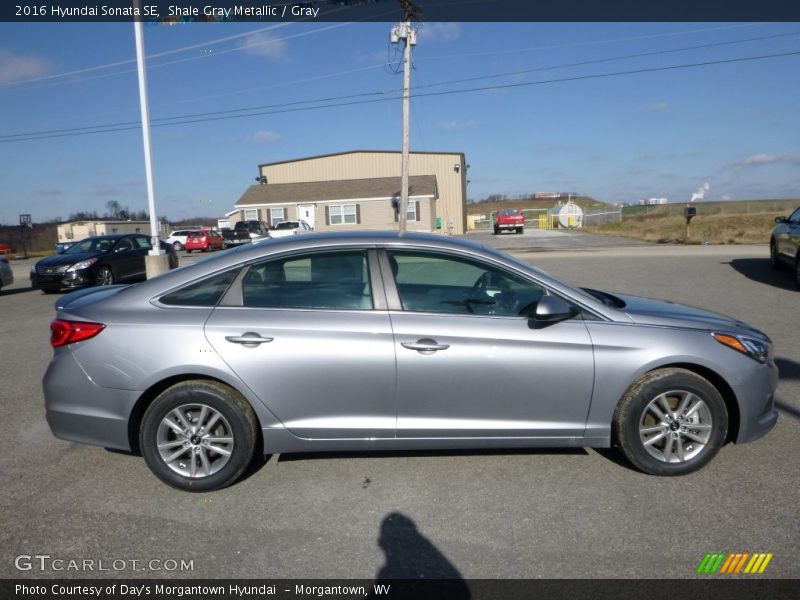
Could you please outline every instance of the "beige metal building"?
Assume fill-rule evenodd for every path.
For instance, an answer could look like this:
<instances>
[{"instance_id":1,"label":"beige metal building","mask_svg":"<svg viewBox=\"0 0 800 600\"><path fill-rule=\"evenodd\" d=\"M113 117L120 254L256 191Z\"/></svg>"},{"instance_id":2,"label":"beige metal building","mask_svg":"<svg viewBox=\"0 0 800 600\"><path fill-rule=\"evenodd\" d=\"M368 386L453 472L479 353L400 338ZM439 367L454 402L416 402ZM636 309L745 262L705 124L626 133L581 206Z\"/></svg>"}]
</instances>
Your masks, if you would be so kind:
<instances>
[{"instance_id":1,"label":"beige metal building","mask_svg":"<svg viewBox=\"0 0 800 600\"><path fill-rule=\"evenodd\" d=\"M400 194L401 153L393 151L353 151L259 165L260 185L251 186L234 206L238 212L229 215L231 223L252 219L264 221L272 225L281 220L304 219L318 231L350 229L391 229L397 227L397 210ZM431 231L461 235L466 229L466 164L464 153L428 152L411 152L410 161L408 230Z\"/></svg>"},{"instance_id":2,"label":"beige metal building","mask_svg":"<svg viewBox=\"0 0 800 600\"><path fill-rule=\"evenodd\" d=\"M88 237L102 235L130 233L142 233L149 236L151 231L149 221L96 220L87 220L85 221L75 221L61 224L57 226L58 243L64 243L78 241ZM169 224L165 222L160 222L159 237L166 237L169 233Z\"/></svg>"}]
</instances>

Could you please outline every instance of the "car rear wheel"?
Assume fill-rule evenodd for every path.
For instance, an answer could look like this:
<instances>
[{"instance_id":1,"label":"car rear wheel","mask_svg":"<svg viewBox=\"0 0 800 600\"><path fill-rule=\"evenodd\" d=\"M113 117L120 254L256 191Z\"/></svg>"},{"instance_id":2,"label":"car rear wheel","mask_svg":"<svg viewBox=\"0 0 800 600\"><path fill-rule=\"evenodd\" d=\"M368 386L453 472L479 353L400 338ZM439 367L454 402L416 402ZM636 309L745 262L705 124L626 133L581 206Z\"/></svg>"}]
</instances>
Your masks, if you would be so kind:
<instances>
[{"instance_id":1,"label":"car rear wheel","mask_svg":"<svg viewBox=\"0 0 800 600\"><path fill-rule=\"evenodd\" d=\"M114 277L112 269L108 266L103 266L98 270L96 278L96 283L98 286L113 285L114 283Z\"/></svg>"},{"instance_id":2,"label":"car rear wheel","mask_svg":"<svg viewBox=\"0 0 800 600\"><path fill-rule=\"evenodd\" d=\"M145 460L152 472L165 483L182 490L198 492L218 490L236 482L252 459L256 445L257 423L253 410L243 397L234 390L216 382L196 380L179 383L167 389L148 407L141 424L140 445Z\"/></svg>"},{"instance_id":3,"label":"car rear wheel","mask_svg":"<svg viewBox=\"0 0 800 600\"><path fill-rule=\"evenodd\" d=\"M184 249L184 247L179 241L175 241L173 244L173 249L174 247L175 251L180 251Z\"/></svg>"},{"instance_id":4,"label":"car rear wheel","mask_svg":"<svg viewBox=\"0 0 800 600\"><path fill-rule=\"evenodd\" d=\"M646 374L631 387L618 405L613 422L615 441L626 458L641 471L654 475L684 475L700 469L712 459L724 442L728 423L726 406L719 392L709 381L690 371L682 369L663 369Z\"/></svg>"},{"instance_id":5,"label":"car rear wheel","mask_svg":"<svg viewBox=\"0 0 800 600\"><path fill-rule=\"evenodd\" d=\"M775 270L779 270L782 266L779 258L777 253L776 244L773 239L770 244L770 264L771 268Z\"/></svg>"}]
</instances>

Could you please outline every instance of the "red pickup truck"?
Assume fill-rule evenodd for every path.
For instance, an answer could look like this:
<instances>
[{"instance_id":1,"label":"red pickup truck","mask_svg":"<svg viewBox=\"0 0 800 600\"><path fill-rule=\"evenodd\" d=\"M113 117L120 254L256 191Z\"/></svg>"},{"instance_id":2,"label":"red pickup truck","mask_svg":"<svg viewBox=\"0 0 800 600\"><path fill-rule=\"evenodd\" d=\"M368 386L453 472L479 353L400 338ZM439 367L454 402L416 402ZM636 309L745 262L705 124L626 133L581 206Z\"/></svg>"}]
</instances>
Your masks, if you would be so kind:
<instances>
[{"instance_id":1,"label":"red pickup truck","mask_svg":"<svg viewBox=\"0 0 800 600\"><path fill-rule=\"evenodd\" d=\"M512 230L521 235L524 230L524 215L520 210L513 208L505 208L497 211L495 215L494 226L494 234L498 234L503 231Z\"/></svg>"}]
</instances>

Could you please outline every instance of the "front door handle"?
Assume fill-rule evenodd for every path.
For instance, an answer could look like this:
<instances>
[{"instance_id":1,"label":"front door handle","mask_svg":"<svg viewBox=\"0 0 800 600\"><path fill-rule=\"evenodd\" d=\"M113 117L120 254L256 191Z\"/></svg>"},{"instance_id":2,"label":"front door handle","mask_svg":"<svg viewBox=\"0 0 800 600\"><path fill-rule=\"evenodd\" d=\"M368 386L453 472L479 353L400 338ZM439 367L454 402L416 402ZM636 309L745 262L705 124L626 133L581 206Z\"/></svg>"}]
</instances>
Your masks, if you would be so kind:
<instances>
[{"instance_id":1,"label":"front door handle","mask_svg":"<svg viewBox=\"0 0 800 600\"><path fill-rule=\"evenodd\" d=\"M263 337L256 333L252 332L248 332L238 336L226 336L225 338L228 342L246 345L246 346L253 345L253 346L273 341L274 338L270 337Z\"/></svg>"},{"instance_id":2,"label":"front door handle","mask_svg":"<svg viewBox=\"0 0 800 600\"><path fill-rule=\"evenodd\" d=\"M402 346L408 349L417 351L423 353L431 353L442 350L447 350L450 346L447 344L438 344L435 340L428 338L424 338L414 342L405 342L401 343Z\"/></svg>"}]
</instances>

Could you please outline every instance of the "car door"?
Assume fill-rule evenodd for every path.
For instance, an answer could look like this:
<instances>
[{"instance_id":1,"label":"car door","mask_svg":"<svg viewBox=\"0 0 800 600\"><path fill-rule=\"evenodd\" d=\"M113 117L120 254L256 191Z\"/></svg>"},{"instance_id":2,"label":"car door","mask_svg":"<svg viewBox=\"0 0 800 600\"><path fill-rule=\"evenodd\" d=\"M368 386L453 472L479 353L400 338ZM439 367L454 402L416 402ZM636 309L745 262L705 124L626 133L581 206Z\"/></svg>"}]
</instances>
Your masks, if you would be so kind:
<instances>
[{"instance_id":1,"label":"car door","mask_svg":"<svg viewBox=\"0 0 800 600\"><path fill-rule=\"evenodd\" d=\"M222 304L215 309L205 325L206 336L213 347L237 375L296 436L314 439L353 438L390 438L395 436L396 412L394 394L396 379L393 335L377 266L370 268L366 249L298 253L258 262L245 269L226 296Z\"/></svg>"},{"instance_id":2,"label":"car door","mask_svg":"<svg viewBox=\"0 0 800 600\"><path fill-rule=\"evenodd\" d=\"M114 248L111 258L114 264L114 269L117 280L125 280L143 277L145 273L144 257L147 253L147 250L139 247L133 236L127 236L119 239Z\"/></svg>"},{"instance_id":3,"label":"car door","mask_svg":"<svg viewBox=\"0 0 800 600\"><path fill-rule=\"evenodd\" d=\"M591 399L594 376L593 349L587 327L580 317L537 329L521 312L534 310L538 300L549 291L537 283L482 261L424 250L404 251L389 249L383 260L383 272L391 272L386 289L395 341L397 368L398 437L420 438L435 437L482 438L512 437L567 438L583 435Z\"/></svg>"}]
</instances>

